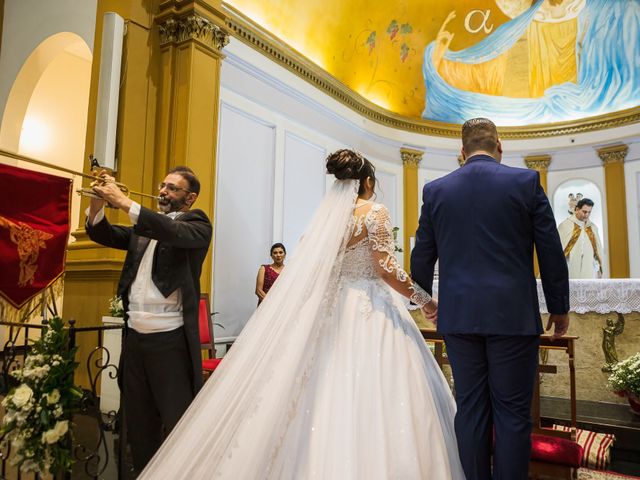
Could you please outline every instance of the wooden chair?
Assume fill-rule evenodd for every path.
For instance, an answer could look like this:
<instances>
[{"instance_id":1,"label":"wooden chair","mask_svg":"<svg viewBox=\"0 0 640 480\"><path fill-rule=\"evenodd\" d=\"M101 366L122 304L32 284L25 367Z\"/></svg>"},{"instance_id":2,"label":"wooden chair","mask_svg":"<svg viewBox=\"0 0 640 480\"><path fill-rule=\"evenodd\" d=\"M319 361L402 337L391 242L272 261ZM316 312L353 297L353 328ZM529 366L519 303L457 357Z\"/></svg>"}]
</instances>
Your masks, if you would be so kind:
<instances>
[{"instance_id":1,"label":"wooden chair","mask_svg":"<svg viewBox=\"0 0 640 480\"><path fill-rule=\"evenodd\" d=\"M442 371L444 364L451 364L445 354L444 344L444 340L442 336L436 330L430 329L420 329L421 334L427 343L434 343L434 356L436 361L441 369Z\"/></svg>"},{"instance_id":2,"label":"wooden chair","mask_svg":"<svg viewBox=\"0 0 640 480\"><path fill-rule=\"evenodd\" d=\"M566 432L543 426L541 421L540 404L540 385L541 373L556 374L558 368L554 365L538 365L538 381L535 385L532 407L532 418L533 422L532 437L532 454L529 471L530 478L537 479L548 478L573 480L577 478L579 469L583 454L583 449L576 441L577 415L576 398L575 353L574 342L579 338L574 336L565 336L553 341L550 336L541 336L540 350L548 351L561 351L566 353L569 369L570 431Z\"/></svg>"},{"instance_id":3,"label":"wooden chair","mask_svg":"<svg viewBox=\"0 0 640 480\"><path fill-rule=\"evenodd\" d=\"M203 353L202 367L205 380L212 374L220 363L222 359L216 358L216 352L214 343L213 324L210 310L209 295L205 293L200 296L199 309L199 329L201 348L202 351L207 353Z\"/></svg>"},{"instance_id":4,"label":"wooden chair","mask_svg":"<svg viewBox=\"0 0 640 480\"><path fill-rule=\"evenodd\" d=\"M540 373L557 373L557 367L552 365L539 365L538 372L538 380L535 384L534 394L532 402L532 453L529 471L529 476L534 479L549 478L554 479L558 478L572 480L577 479L577 474L582 456L582 448L575 442L577 421L574 351L574 342L579 337L567 336L551 342L551 336L541 336L540 351L560 350L566 352L569 366L571 420L570 424L571 430L567 432L542 427L540 416ZM429 343L434 344L434 352L435 359L441 369L446 364L450 363L446 355L443 337L434 330L428 329L421 329L422 337Z\"/></svg>"}]
</instances>

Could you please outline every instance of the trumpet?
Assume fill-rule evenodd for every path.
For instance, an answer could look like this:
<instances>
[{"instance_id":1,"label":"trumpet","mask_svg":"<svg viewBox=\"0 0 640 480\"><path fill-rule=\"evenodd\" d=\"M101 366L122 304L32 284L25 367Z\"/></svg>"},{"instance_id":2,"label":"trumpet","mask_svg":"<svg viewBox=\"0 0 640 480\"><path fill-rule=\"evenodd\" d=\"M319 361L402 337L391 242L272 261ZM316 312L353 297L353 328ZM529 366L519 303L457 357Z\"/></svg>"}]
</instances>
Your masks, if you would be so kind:
<instances>
[{"instance_id":1,"label":"trumpet","mask_svg":"<svg viewBox=\"0 0 640 480\"><path fill-rule=\"evenodd\" d=\"M81 176L92 179L92 180L101 182L103 184L110 183L114 183L126 196L135 195L151 198L158 200L161 197L140 192L131 191L125 184L120 182L102 179L101 177L82 173ZM79 195L94 198L101 199L101 197L90 188L82 188L75 190ZM91 155L89 155L92 171L95 172L101 168L97 160ZM109 203L107 206L112 207Z\"/></svg>"},{"instance_id":2,"label":"trumpet","mask_svg":"<svg viewBox=\"0 0 640 480\"><path fill-rule=\"evenodd\" d=\"M0 149L0 155L18 160L53 169L74 175L89 179L93 181L102 179L97 176L75 171L64 167L54 165L28 157ZM132 191L123 183L113 181L117 187L127 196L134 195L158 200L160 197L156 195L152 195L140 192ZM84 188L76 189L76 193L80 195L95 198L102 198L90 188ZM92 170L100 168L97 160L90 154L89 159L91 163ZM103 183L110 183L112 181L103 179Z\"/></svg>"}]
</instances>

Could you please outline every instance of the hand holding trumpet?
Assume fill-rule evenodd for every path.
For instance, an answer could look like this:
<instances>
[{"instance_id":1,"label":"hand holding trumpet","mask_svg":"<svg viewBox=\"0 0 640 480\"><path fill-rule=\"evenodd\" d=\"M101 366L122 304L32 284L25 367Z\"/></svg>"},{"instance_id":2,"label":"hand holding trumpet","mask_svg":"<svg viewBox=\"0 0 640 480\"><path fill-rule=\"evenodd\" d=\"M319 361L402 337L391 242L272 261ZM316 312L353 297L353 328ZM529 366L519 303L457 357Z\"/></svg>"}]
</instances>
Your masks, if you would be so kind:
<instances>
[{"instance_id":1,"label":"hand holding trumpet","mask_svg":"<svg viewBox=\"0 0 640 480\"><path fill-rule=\"evenodd\" d=\"M128 213L132 202L125 194L117 184L114 177L110 176L108 171L103 169L99 172L94 172L94 179L91 183L90 186L93 191L99 198L92 196L90 204L90 218L93 219L98 212L105 206L105 202Z\"/></svg>"}]
</instances>

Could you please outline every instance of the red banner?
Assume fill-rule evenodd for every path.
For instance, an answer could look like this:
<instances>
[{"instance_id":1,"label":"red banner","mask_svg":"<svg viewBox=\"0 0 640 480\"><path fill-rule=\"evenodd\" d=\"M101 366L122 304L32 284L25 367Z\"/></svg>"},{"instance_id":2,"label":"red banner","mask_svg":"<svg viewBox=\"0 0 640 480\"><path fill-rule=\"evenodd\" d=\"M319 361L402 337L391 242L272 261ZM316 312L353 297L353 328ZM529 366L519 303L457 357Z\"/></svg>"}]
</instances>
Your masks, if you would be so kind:
<instances>
[{"instance_id":1,"label":"red banner","mask_svg":"<svg viewBox=\"0 0 640 480\"><path fill-rule=\"evenodd\" d=\"M15 307L19 308L44 289L50 285L63 273L69 233L71 179L0 164L0 190L2 197L0 204L0 295Z\"/></svg>"}]
</instances>

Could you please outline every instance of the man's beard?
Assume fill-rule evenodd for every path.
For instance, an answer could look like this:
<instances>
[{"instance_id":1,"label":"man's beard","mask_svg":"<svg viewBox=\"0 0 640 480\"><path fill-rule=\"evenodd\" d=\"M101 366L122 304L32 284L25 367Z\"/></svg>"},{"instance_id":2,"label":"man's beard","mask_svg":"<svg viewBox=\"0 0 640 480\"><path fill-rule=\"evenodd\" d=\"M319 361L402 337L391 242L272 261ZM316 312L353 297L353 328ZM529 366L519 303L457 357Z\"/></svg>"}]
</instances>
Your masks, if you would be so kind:
<instances>
[{"instance_id":1,"label":"man's beard","mask_svg":"<svg viewBox=\"0 0 640 480\"><path fill-rule=\"evenodd\" d=\"M158 206L159 210L166 214L167 213L176 212L181 210L186 204L186 198L178 199L170 199L165 196L160 196L158 200Z\"/></svg>"}]
</instances>

